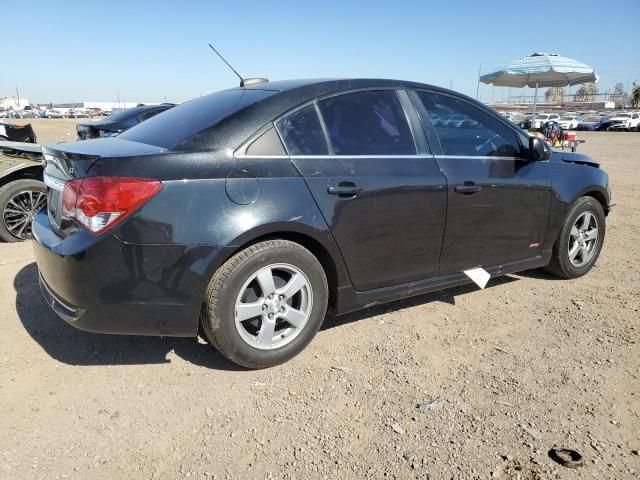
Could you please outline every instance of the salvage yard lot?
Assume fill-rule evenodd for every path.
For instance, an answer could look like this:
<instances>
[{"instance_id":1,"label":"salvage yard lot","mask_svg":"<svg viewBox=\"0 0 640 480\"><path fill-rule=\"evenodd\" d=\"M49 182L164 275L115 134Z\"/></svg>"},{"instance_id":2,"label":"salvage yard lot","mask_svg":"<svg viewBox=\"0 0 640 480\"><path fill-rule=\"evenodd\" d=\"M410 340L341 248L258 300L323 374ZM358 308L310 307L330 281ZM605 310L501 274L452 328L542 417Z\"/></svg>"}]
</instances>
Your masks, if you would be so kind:
<instances>
[{"instance_id":1,"label":"salvage yard lot","mask_svg":"<svg viewBox=\"0 0 640 480\"><path fill-rule=\"evenodd\" d=\"M90 479L121 478L456 478L637 478L640 473L640 313L640 244L637 240L640 222L640 133L580 133L587 143L578 150L600 160L610 176L615 206L608 219L605 247L593 271L579 280L560 281L537 270L491 280L485 291L467 285L327 321L311 345L292 361L270 370L241 371L208 346L191 339L128 337L96 335L75 330L53 315L41 297L37 283L37 270L29 243L0 245L0 478L67 478ZM75 139L75 120L31 120L41 142ZM576 449L585 456L585 467L570 471L553 462L546 453L554 446ZM444 400L429 410L419 410L416 405L440 397Z\"/></svg>"}]
</instances>

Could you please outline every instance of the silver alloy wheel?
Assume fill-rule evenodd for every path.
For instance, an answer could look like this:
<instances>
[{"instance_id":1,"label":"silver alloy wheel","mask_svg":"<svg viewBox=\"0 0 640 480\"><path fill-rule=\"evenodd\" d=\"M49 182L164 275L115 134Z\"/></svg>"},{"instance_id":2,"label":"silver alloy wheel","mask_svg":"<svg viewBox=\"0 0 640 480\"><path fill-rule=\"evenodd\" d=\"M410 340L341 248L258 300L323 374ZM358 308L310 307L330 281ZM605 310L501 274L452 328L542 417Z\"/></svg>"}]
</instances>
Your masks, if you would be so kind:
<instances>
[{"instance_id":1,"label":"silver alloy wheel","mask_svg":"<svg viewBox=\"0 0 640 480\"><path fill-rule=\"evenodd\" d=\"M47 197L45 192L26 190L18 192L9 199L2 212L3 222L6 228L10 234L19 239L24 240L31 238L32 230L32 222L37 212L45 205Z\"/></svg>"},{"instance_id":2,"label":"silver alloy wheel","mask_svg":"<svg viewBox=\"0 0 640 480\"><path fill-rule=\"evenodd\" d=\"M269 350L279 348L289 343L300 334L308 322L313 307L313 293L311 285L306 275L296 267L290 264L278 263L261 268L248 279L241 288L235 303L235 325L238 332L245 342L256 349Z\"/></svg>"},{"instance_id":3,"label":"silver alloy wheel","mask_svg":"<svg viewBox=\"0 0 640 480\"><path fill-rule=\"evenodd\" d=\"M568 242L568 254L571 264L576 267L582 267L590 261L596 252L599 238L598 223L596 216L592 213L588 211L578 216L571 229Z\"/></svg>"}]
</instances>

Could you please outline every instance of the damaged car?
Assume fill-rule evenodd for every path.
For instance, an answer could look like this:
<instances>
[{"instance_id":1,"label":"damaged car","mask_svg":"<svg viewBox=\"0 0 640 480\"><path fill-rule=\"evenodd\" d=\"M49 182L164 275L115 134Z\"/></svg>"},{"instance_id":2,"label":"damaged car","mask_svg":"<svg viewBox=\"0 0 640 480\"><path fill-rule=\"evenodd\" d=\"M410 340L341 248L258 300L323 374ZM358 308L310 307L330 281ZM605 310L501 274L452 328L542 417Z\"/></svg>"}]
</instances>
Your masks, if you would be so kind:
<instances>
[{"instance_id":1,"label":"damaged car","mask_svg":"<svg viewBox=\"0 0 640 480\"><path fill-rule=\"evenodd\" d=\"M312 340L327 317L470 282L478 268L493 277L541 266L560 278L577 278L592 270L603 245L611 198L608 177L597 161L581 154L553 150L480 102L450 90L416 82L370 79L257 81L185 102L114 137L45 146L47 207L36 214L32 231L42 294L55 313L74 327L92 332L193 337L200 332L228 359L247 368L264 368L284 362L301 352ZM434 119L462 118L455 122L434 123Z\"/></svg>"},{"instance_id":2,"label":"damaged car","mask_svg":"<svg viewBox=\"0 0 640 480\"><path fill-rule=\"evenodd\" d=\"M36 143L37 141L36 135L31 124L21 125L0 122L0 141L9 142L13 142Z\"/></svg>"},{"instance_id":3,"label":"damaged car","mask_svg":"<svg viewBox=\"0 0 640 480\"><path fill-rule=\"evenodd\" d=\"M23 241L31 238L32 230L32 222L35 215L46 203L46 188L43 182L42 152L40 146L26 143L18 143L0 142L0 241L11 242Z\"/></svg>"},{"instance_id":4,"label":"damaged car","mask_svg":"<svg viewBox=\"0 0 640 480\"><path fill-rule=\"evenodd\" d=\"M144 121L175 106L176 104L164 103L157 105L143 105L114 113L103 119L98 121L78 124L76 128L77 132L78 140L83 140L116 136L120 133Z\"/></svg>"}]
</instances>

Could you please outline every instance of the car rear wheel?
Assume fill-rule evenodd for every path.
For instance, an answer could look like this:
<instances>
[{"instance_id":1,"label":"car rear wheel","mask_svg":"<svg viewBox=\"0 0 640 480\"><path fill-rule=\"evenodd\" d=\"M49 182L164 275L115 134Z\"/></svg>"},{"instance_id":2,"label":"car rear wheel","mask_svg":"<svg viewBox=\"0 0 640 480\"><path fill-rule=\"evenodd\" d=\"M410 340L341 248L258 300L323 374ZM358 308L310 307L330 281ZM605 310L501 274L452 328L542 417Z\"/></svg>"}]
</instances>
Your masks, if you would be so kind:
<instances>
[{"instance_id":1,"label":"car rear wheel","mask_svg":"<svg viewBox=\"0 0 640 480\"><path fill-rule=\"evenodd\" d=\"M265 368L285 362L301 352L313 338L322 324L327 310L328 292L327 280L322 266L313 254L299 244L284 240L271 240L252 245L233 256L214 274L206 293L201 318L202 328L209 342L231 361L247 368Z\"/></svg>"},{"instance_id":2,"label":"car rear wheel","mask_svg":"<svg viewBox=\"0 0 640 480\"><path fill-rule=\"evenodd\" d=\"M551 261L545 270L559 277L568 279L580 277L588 272L596 262L604 242L605 232L605 215L602 205L595 199L591 197L580 197L571 207L564 221L553 249Z\"/></svg>"},{"instance_id":3,"label":"car rear wheel","mask_svg":"<svg viewBox=\"0 0 640 480\"><path fill-rule=\"evenodd\" d=\"M31 238L32 234L32 222L35 215L46 203L47 194L45 185L40 181L28 179L12 181L0 189L0 240L7 242L14 242L27 240Z\"/></svg>"}]
</instances>

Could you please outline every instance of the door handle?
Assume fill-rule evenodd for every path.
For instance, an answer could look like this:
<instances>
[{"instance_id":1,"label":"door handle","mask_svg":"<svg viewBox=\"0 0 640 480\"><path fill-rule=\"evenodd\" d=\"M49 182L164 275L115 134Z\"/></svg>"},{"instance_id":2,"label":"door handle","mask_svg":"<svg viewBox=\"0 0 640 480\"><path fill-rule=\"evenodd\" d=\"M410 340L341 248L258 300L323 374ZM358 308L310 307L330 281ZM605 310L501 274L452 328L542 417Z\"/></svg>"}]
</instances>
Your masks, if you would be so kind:
<instances>
[{"instance_id":1,"label":"door handle","mask_svg":"<svg viewBox=\"0 0 640 480\"><path fill-rule=\"evenodd\" d=\"M330 194L342 196L354 196L363 191L363 188L355 185L350 182L342 182L337 186L332 186L328 187L327 192Z\"/></svg>"},{"instance_id":2,"label":"door handle","mask_svg":"<svg viewBox=\"0 0 640 480\"><path fill-rule=\"evenodd\" d=\"M459 185L454 188L456 193L458 193L466 195L470 195L478 192L481 190L481 186L473 184L473 182L465 182L463 185Z\"/></svg>"}]
</instances>

